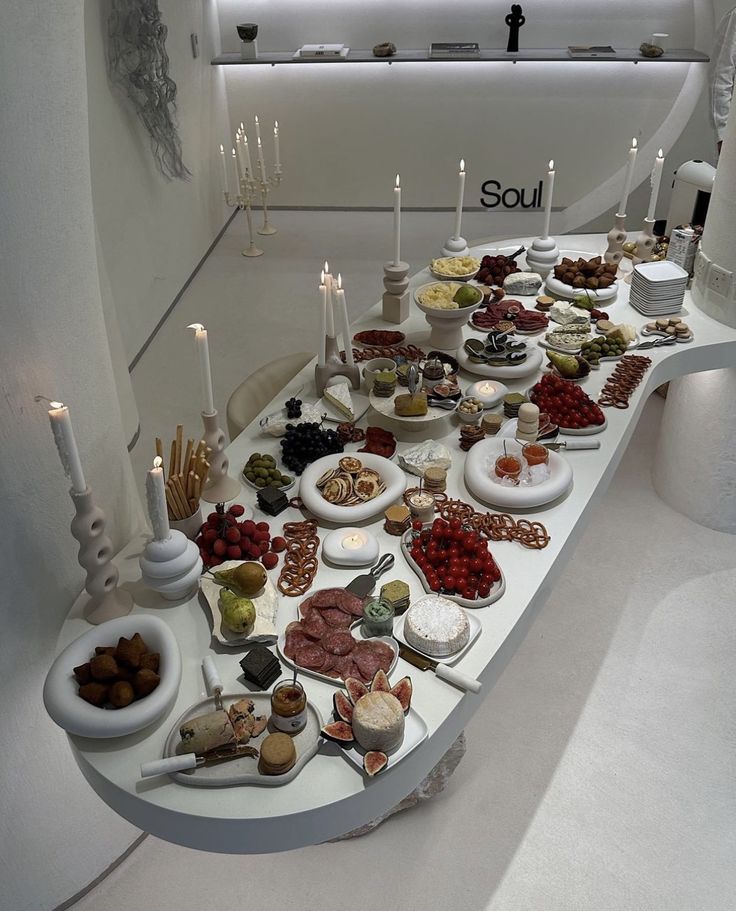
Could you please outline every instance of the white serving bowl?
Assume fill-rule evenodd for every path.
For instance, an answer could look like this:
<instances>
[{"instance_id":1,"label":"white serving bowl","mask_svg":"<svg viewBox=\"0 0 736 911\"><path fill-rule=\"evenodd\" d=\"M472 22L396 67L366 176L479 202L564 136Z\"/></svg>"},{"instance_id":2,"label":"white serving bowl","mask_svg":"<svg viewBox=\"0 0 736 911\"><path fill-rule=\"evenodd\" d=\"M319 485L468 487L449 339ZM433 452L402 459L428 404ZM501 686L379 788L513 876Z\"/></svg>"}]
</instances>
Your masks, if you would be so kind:
<instances>
[{"instance_id":1,"label":"white serving bowl","mask_svg":"<svg viewBox=\"0 0 736 911\"><path fill-rule=\"evenodd\" d=\"M92 628L71 643L58 655L47 675L43 691L43 698L46 709L53 721L70 734L92 738L109 738L123 736L139 731L156 721L169 711L177 698L181 676L181 657L177 640L167 624L153 614L133 614L108 621ZM137 631L151 650L160 653L160 685L147 696L121 709L109 710L91 705L78 696L79 686L71 670L94 656L96 646L116 646L120 637L131 638Z\"/></svg>"},{"instance_id":2,"label":"white serving bowl","mask_svg":"<svg viewBox=\"0 0 736 911\"><path fill-rule=\"evenodd\" d=\"M458 403L455 413L461 422L465 424L470 425L479 423L483 415L483 409L476 413L472 414L461 411L459 406L470 399L474 399L476 401L480 401L473 395L463 397Z\"/></svg>"},{"instance_id":3,"label":"white serving bowl","mask_svg":"<svg viewBox=\"0 0 736 911\"><path fill-rule=\"evenodd\" d=\"M466 286L474 289L478 295L478 301L474 304L454 309L445 309L428 306L420 302L419 295L431 287L439 284L462 283L457 279L443 279L426 283L419 287L414 292L414 299L415 303L421 311L427 315L443 319L453 319L458 320L465 314L465 323L472 313L483 302L483 292L476 286Z\"/></svg>"},{"instance_id":4,"label":"white serving bowl","mask_svg":"<svg viewBox=\"0 0 736 911\"><path fill-rule=\"evenodd\" d=\"M406 476L400 467L386 458L370 453L359 452L354 454L365 467L378 471L386 487L385 491L374 498L355 506L343 506L330 503L324 499L316 484L320 477L329 469L338 467L338 462L343 456L339 453L322 457L309 465L302 474L300 484L300 497L306 510L318 518L326 521L349 525L364 521L378 515L401 498L406 487Z\"/></svg>"}]
</instances>

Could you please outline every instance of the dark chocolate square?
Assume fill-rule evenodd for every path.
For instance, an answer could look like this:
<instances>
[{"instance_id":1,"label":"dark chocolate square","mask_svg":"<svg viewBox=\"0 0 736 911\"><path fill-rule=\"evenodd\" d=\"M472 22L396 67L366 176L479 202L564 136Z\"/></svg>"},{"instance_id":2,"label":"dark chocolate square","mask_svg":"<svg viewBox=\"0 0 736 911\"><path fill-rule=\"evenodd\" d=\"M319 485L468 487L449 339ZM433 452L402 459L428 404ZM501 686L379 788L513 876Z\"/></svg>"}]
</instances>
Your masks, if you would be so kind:
<instances>
[{"instance_id":1,"label":"dark chocolate square","mask_svg":"<svg viewBox=\"0 0 736 911\"><path fill-rule=\"evenodd\" d=\"M288 507L288 498L284 492L274 487L269 486L258 491L257 496L258 505L261 510L273 516L277 515Z\"/></svg>"}]
</instances>

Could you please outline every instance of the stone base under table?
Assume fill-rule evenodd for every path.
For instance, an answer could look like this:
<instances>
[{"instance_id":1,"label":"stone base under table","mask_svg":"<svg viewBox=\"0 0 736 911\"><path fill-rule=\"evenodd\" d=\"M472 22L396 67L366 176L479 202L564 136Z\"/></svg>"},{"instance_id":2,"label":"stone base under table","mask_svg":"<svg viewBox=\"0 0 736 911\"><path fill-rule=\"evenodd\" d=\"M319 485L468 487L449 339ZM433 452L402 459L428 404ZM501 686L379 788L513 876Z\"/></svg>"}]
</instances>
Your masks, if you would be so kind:
<instances>
[{"instance_id":1,"label":"stone base under table","mask_svg":"<svg viewBox=\"0 0 736 911\"><path fill-rule=\"evenodd\" d=\"M432 798L444 790L447 783L465 754L466 750L466 743L464 730L432 770L412 792L398 804L383 815L369 822L364 825L330 841L335 842L368 834L391 816Z\"/></svg>"}]
</instances>

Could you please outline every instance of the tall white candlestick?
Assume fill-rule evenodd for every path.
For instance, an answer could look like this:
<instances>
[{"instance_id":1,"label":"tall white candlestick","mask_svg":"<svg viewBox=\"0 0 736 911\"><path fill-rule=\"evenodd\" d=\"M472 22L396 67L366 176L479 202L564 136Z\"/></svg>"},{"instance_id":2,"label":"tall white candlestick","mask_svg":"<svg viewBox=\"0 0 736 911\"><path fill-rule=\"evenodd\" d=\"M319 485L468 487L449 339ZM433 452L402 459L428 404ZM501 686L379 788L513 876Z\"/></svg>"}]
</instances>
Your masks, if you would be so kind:
<instances>
[{"instance_id":1,"label":"tall white candlestick","mask_svg":"<svg viewBox=\"0 0 736 911\"><path fill-rule=\"evenodd\" d=\"M241 167L241 163L234 147L232 150L232 157L235 169L236 175L236 182L240 183L239 182L242 177ZM238 192L240 192L240 189L238 185Z\"/></svg>"},{"instance_id":2,"label":"tall white candlestick","mask_svg":"<svg viewBox=\"0 0 736 911\"><path fill-rule=\"evenodd\" d=\"M239 177L245 176L245 168L242 143L240 135L236 133L236 153Z\"/></svg>"},{"instance_id":3,"label":"tall white candlestick","mask_svg":"<svg viewBox=\"0 0 736 911\"><path fill-rule=\"evenodd\" d=\"M327 313L328 302L327 297L327 287L325 283L325 273L322 272L319 288L320 294L320 318L319 341L320 346L318 357L318 366L324 366L326 362L326 335Z\"/></svg>"},{"instance_id":4,"label":"tall white candlestick","mask_svg":"<svg viewBox=\"0 0 736 911\"><path fill-rule=\"evenodd\" d=\"M458 188L458 197L455 220L455 228L453 237L457 239L461 236L461 226L465 180L465 164L462 158L460 164Z\"/></svg>"},{"instance_id":5,"label":"tall white candlestick","mask_svg":"<svg viewBox=\"0 0 736 911\"><path fill-rule=\"evenodd\" d=\"M274 126L274 141L275 163L275 167L278 171L281 167L280 154L280 149L279 130L278 121L275 121Z\"/></svg>"},{"instance_id":6,"label":"tall white candlestick","mask_svg":"<svg viewBox=\"0 0 736 911\"><path fill-rule=\"evenodd\" d=\"M263 183L267 182L266 181L265 167L264 163L263 150L260 137L259 136L257 140L258 158L258 162L260 174L260 178Z\"/></svg>"},{"instance_id":7,"label":"tall white candlestick","mask_svg":"<svg viewBox=\"0 0 736 911\"><path fill-rule=\"evenodd\" d=\"M401 197L400 178L397 173L394 191L394 218L393 227L394 265L397 266L401 260L400 242L401 224Z\"/></svg>"},{"instance_id":8,"label":"tall white candlestick","mask_svg":"<svg viewBox=\"0 0 736 911\"><path fill-rule=\"evenodd\" d=\"M71 480L73 493L83 493L88 488L84 476L68 408L60 402L51 402L48 413L55 442L65 474Z\"/></svg>"},{"instance_id":9,"label":"tall white candlestick","mask_svg":"<svg viewBox=\"0 0 736 911\"><path fill-rule=\"evenodd\" d=\"M333 278L329 270L329 266L327 261L325 261L324 268L324 280L327 291L327 307L326 334L333 339L335 336L333 307Z\"/></svg>"},{"instance_id":10,"label":"tall white candlestick","mask_svg":"<svg viewBox=\"0 0 736 911\"><path fill-rule=\"evenodd\" d=\"M220 158L222 169L222 187L224 195L229 193L227 172L226 161L225 157L224 148L222 144L220 144Z\"/></svg>"},{"instance_id":11,"label":"tall white candlestick","mask_svg":"<svg viewBox=\"0 0 736 911\"><path fill-rule=\"evenodd\" d=\"M246 176L252 177L253 171L249 150L247 135L243 131L242 136L242 142L244 159L244 163L246 171Z\"/></svg>"},{"instance_id":12,"label":"tall white candlestick","mask_svg":"<svg viewBox=\"0 0 736 911\"><path fill-rule=\"evenodd\" d=\"M545 205L544 230L543 229L542 239L547 239L549 235L552 207L552 201L553 195L555 174L554 165L554 161L550 159L549 164L547 187L547 191Z\"/></svg>"},{"instance_id":13,"label":"tall white candlestick","mask_svg":"<svg viewBox=\"0 0 736 911\"><path fill-rule=\"evenodd\" d=\"M261 141L261 137L259 119L257 114L255 117L255 127L257 142L260 146Z\"/></svg>"},{"instance_id":14,"label":"tall white candlestick","mask_svg":"<svg viewBox=\"0 0 736 911\"><path fill-rule=\"evenodd\" d=\"M203 412L211 416L215 411L214 404L208 341L207 331L202 324L196 323L186 327L195 330L195 342L199 359L203 400Z\"/></svg>"},{"instance_id":15,"label":"tall white candlestick","mask_svg":"<svg viewBox=\"0 0 736 911\"><path fill-rule=\"evenodd\" d=\"M663 150L659 149L651 175L651 190L647 215L647 220L652 221L655 219L655 209L660 187L664 161Z\"/></svg>"},{"instance_id":16,"label":"tall white candlestick","mask_svg":"<svg viewBox=\"0 0 736 911\"><path fill-rule=\"evenodd\" d=\"M154 467L147 473L146 482L146 495L148 515L153 529L154 540L159 541L164 540L170 536L170 527L168 519L167 503L165 494L164 475L161 458L157 456L153 463Z\"/></svg>"},{"instance_id":17,"label":"tall white candlestick","mask_svg":"<svg viewBox=\"0 0 736 911\"><path fill-rule=\"evenodd\" d=\"M347 312L345 293L342 287L341 275L338 274L336 297L337 297L338 312L346 355L346 363L349 368L354 366L350 328Z\"/></svg>"},{"instance_id":18,"label":"tall white candlestick","mask_svg":"<svg viewBox=\"0 0 736 911\"><path fill-rule=\"evenodd\" d=\"M628 198L630 193L633 180L633 175L637 152L637 139L633 138L631 147L628 154L628 162L624 187L619 207L618 214L622 216L626 215L626 209Z\"/></svg>"}]
</instances>

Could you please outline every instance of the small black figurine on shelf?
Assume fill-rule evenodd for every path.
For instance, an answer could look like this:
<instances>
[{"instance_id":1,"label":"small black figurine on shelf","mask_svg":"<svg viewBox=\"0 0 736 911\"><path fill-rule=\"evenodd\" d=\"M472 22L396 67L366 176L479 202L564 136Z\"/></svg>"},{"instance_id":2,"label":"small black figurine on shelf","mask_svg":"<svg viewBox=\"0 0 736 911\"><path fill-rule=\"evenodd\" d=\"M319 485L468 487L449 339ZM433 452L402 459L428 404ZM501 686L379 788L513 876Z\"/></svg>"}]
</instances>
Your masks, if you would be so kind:
<instances>
[{"instance_id":1,"label":"small black figurine on shelf","mask_svg":"<svg viewBox=\"0 0 736 911\"><path fill-rule=\"evenodd\" d=\"M511 11L505 18L505 22L510 30L507 48L507 52L517 53L519 49L518 43L519 33L519 28L525 24L525 17L523 14L521 4L512 4Z\"/></svg>"}]
</instances>

